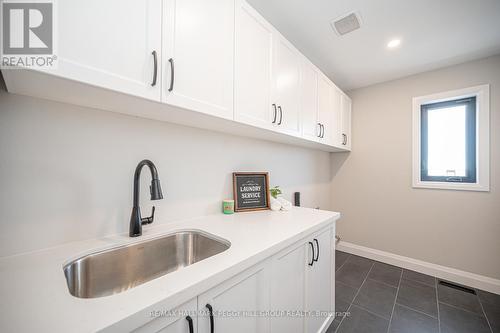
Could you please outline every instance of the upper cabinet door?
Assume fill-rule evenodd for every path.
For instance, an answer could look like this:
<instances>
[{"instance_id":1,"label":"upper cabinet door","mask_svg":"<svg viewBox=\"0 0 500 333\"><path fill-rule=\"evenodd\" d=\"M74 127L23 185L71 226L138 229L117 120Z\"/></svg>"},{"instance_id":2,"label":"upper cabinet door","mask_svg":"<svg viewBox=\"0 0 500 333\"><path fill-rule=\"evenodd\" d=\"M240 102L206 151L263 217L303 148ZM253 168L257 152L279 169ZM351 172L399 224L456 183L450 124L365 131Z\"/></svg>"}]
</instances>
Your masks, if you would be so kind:
<instances>
[{"instance_id":1,"label":"upper cabinet door","mask_svg":"<svg viewBox=\"0 0 500 333\"><path fill-rule=\"evenodd\" d=\"M310 65L304 62L301 68L300 92L301 100L300 105L301 109L300 111L302 130L302 136L307 139L315 141L319 141L320 129L318 114L318 76L316 70Z\"/></svg>"},{"instance_id":2,"label":"upper cabinet door","mask_svg":"<svg viewBox=\"0 0 500 333\"><path fill-rule=\"evenodd\" d=\"M342 143L341 122L341 97L342 93L337 87L332 84L331 87L331 96L332 100L331 105L331 113L332 111L331 117L332 121L331 122L331 131L330 144L337 147L341 147Z\"/></svg>"},{"instance_id":3,"label":"upper cabinet door","mask_svg":"<svg viewBox=\"0 0 500 333\"><path fill-rule=\"evenodd\" d=\"M284 132L290 134L300 134L300 61L299 55L289 42L277 35L275 39L275 44L272 73L273 79L273 101L277 106L277 120L274 124L280 132Z\"/></svg>"},{"instance_id":4,"label":"upper cabinet door","mask_svg":"<svg viewBox=\"0 0 500 333\"><path fill-rule=\"evenodd\" d=\"M270 128L277 118L277 110L271 101L271 75L273 40L273 27L267 22L251 7L243 0L236 0L235 56L235 120L263 128Z\"/></svg>"},{"instance_id":5,"label":"upper cabinet door","mask_svg":"<svg viewBox=\"0 0 500 333\"><path fill-rule=\"evenodd\" d=\"M233 120L233 83L234 49L234 0L219 0L215 1L199 0L166 0L163 11L164 23L163 43L164 47L162 101L169 104Z\"/></svg>"},{"instance_id":6,"label":"upper cabinet door","mask_svg":"<svg viewBox=\"0 0 500 333\"><path fill-rule=\"evenodd\" d=\"M350 98L345 94L341 94L341 130L342 140L341 142L342 146L349 150L351 149L351 122L352 102Z\"/></svg>"},{"instance_id":7,"label":"upper cabinet door","mask_svg":"<svg viewBox=\"0 0 500 333\"><path fill-rule=\"evenodd\" d=\"M77 0L73 1L59 1L57 5L58 15L58 68L47 73L92 85L150 99L160 101L161 36L161 12L162 4L161 0L146 0L142 1L126 0ZM157 72L153 72L156 66Z\"/></svg>"},{"instance_id":8,"label":"upper cabinet door","mask_svg":"<svg viewBox=\"0 0 500 333\"><path fill-rule=\"evenodd\" d=\"M331 95L332 91L330 82L326 78L319 74L318 81L318 99L319 121L321 125L320 134L320 142L327 144L332 144L334 138L332 128L333 123L332 100Z\"/></svg>"}]
</instances>

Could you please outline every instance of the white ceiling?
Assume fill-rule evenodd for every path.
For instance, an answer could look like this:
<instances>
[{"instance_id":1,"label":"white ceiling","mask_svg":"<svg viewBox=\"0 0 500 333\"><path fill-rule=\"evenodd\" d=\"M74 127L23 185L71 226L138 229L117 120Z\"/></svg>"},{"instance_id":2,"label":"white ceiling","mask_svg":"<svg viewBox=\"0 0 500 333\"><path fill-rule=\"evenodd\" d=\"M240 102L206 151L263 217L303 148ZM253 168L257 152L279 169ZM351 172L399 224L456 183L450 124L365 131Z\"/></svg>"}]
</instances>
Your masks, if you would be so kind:
<instances>
[{"instance_id":1,"label":"white ceiling","mask_svg":"<svg viewBox=\"0 0 500 333\"><path fill-rule=\"evenodd\" d=\"M305 55L343 89L348 90L394 79L409 75L500 53L500 0L247 0ZM361 29L339 37L331 28L330 21L352 11L359 11L362 21ZM402 42L400 47L394 50L387 50L386 45L389 40L396 37L401 38Z\"/></svg>"}]
</instances>

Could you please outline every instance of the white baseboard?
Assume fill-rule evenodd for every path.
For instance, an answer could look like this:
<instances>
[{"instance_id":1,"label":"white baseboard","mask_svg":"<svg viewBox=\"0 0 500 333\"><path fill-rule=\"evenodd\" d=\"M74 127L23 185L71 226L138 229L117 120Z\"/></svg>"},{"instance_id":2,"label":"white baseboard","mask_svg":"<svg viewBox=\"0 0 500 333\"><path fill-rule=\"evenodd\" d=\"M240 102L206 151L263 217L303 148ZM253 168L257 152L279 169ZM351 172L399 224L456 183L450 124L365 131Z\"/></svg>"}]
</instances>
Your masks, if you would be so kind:
<instances>
[{"instance_id":1,"label":"white baseboard","mask_svg":"<svg viewBox=\"0 0 500 333\"><path fill-rule=\"evenodd\" d=\"M500 294L500 280L460 270L427 262L403 256L358 245L343 241L341 241L337 244L336 249L345 252L365 257L382 262L436 277L460 284L498 294Z\"/></svg>"},{"instance_id":2,"label":"white baseboard","mask_svg":"<svg viewBox=\"0 0 500 333\"><path fill-rule=\"evenodd\" d=\"M325 333L328 329L330 325L333 321L335 318L335 314L332 314L328 316L328 317L324 322L318 331L318 333Z\"/></svg>"}]
</instances>

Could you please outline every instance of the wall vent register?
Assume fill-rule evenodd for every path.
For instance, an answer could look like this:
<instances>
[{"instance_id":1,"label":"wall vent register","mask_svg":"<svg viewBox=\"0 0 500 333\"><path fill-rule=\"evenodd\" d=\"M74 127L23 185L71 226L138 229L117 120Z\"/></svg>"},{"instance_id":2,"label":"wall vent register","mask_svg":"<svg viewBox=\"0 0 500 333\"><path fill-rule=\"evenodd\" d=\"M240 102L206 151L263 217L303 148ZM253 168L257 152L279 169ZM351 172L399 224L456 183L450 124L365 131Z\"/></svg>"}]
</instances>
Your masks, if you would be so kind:
<instances>
[{"instance_id":1,"label":"wall vent register","mask_svg":"<svg viewBox=\"0 0 500 333\"><path fill-rule=\"evenodd\" d=\"M439 285L458 290L471 294L476 295L476 291L470 288L453 283L441 280L438 281Z\"/></svg>"}]
</instances>

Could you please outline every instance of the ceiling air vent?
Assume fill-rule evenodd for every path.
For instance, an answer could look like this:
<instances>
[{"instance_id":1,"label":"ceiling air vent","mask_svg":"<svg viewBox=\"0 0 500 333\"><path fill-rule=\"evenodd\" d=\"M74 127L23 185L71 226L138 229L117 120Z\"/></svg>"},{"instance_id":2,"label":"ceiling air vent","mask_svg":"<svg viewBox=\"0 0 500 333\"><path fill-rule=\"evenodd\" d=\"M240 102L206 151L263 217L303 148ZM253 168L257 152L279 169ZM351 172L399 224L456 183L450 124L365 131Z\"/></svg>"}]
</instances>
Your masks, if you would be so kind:
<instances>
[{"instance_id":1,"label":"ceiling air vent","mask_svg":"<svg viewBox=\"0 0 500 333\"><path fill-rule=\"evenodd\" d=\"M361 22L357 13L353 12L348 14L334 20L330 23L333 29L337 34L341 36L353 31L359 29L361 25Z\"/></svg>"}]
</instances>

